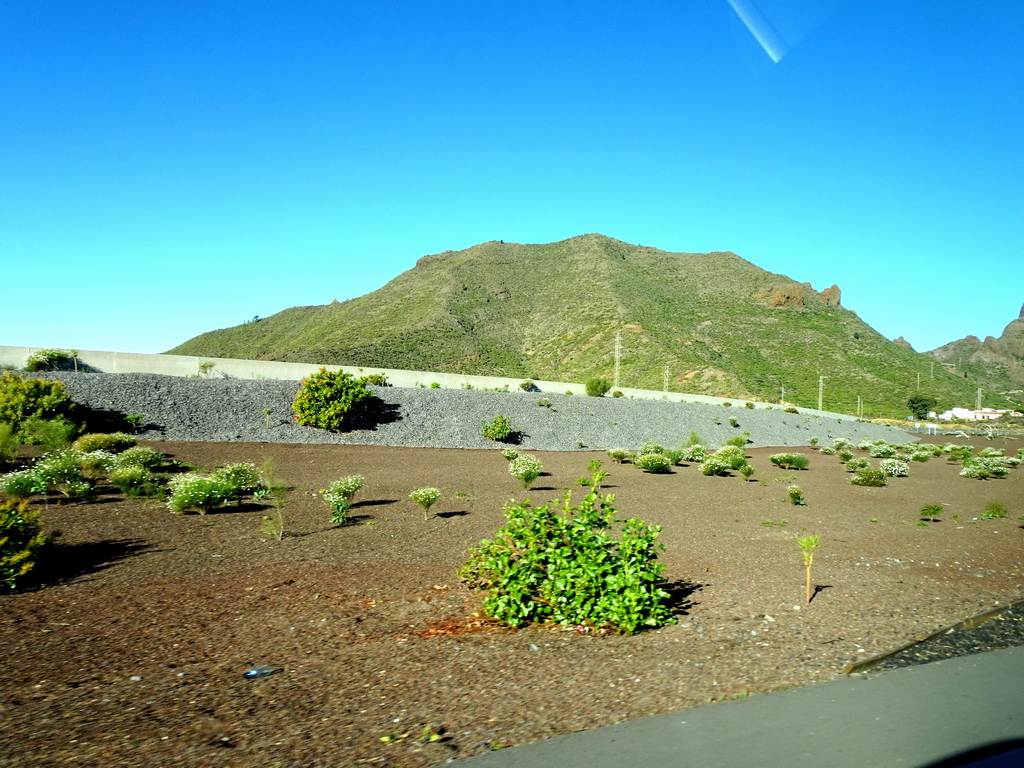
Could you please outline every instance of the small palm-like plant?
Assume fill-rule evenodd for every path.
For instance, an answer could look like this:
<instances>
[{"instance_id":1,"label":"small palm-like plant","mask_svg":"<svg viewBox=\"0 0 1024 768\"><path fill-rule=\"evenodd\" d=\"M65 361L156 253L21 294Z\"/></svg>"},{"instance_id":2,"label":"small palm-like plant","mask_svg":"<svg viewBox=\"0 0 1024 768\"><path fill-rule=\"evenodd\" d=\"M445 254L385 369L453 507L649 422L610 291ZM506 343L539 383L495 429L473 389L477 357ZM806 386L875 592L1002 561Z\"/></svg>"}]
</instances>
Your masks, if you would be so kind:
<instances>
[{"instance_id":1,"label":"small palm-like plant","mask_svg":"<svg viewBox=\"0 0 1024 768\"><path fill-rule=\"evenodd\" d=\"M440 489L433 487L424 487L415 490L409 494L409 498L423 508L424 512L424 520L427 520L429 515L429 509L439 500L442 495Z\"/></svg>"},{"instance_id":2,"label":"small palm-like plant","mask_svg":"<svg viewBox=\"0 0 1024 768\"><path fill-rule=\"evenodd\" d=\"M820 544L820 536L816 535L810 535L804 537L798 538L797 543L801 550L806 570L806 603L810 603L812 598L811 577L814 551Z\"/></svg>"},{"instance_id":3,"label":"small palm-like plant","mask_svg":"<svg viewBox=\"0 0 1024 768\"><path fill-rule=\"evenodd\" d=\"M922 518L926 518L932 521L936 521L940 517L944 510L943 504L926 504L920 508L920 514Z\"/></svg>"}]
</instances>

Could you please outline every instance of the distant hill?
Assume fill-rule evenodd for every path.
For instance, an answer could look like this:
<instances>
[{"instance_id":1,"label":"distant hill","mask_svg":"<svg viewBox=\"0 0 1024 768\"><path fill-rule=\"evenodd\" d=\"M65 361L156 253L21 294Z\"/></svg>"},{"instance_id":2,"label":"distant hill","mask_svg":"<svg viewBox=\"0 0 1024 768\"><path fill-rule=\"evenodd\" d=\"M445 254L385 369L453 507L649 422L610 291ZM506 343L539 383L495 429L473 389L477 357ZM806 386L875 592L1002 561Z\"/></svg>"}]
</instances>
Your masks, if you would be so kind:
<instances>
[{"instance_id":1,"label":"distant hill","mask_svg":"<svg viewBox=\"0 0 1024 768\"><path fill-rule=\"evenodd\" d=\"M999 338L989 336L983 341L972 335L942 346L927 353L938 360L955 367L956 372L977 381L979 385L998 392L1008 393L1012 400L1024 404L1024 305L1019 316L1008 324Z\"/></svg>"},{"instance_id":2,"label":"distant hill","mask_svg":"<svg viewBox=\"0 0 1024 768\"><path fill-rule=\"evenodd\" d=\"M669 390L778 400L784 386L786 401L808 407L817 405L819 376L825 376L824 408L854 414L861 396L865 414L906 415L905 399L917 389L939 398L941 408L973 402L976 385L933 364L934 360L884 338L843 306L838 286L819 292L788 277L767 272L732 253L672 253L626 243L593 233L549 244L532 245L492 242L420 258L415 267L370 294L330 305L291 308L262 320L200 335L169 351L180 354L499 375L580 382L595 376L613 377L617 335L620 340L620 385L661 389L667 376Z\"/></svg>"}]
</instances>

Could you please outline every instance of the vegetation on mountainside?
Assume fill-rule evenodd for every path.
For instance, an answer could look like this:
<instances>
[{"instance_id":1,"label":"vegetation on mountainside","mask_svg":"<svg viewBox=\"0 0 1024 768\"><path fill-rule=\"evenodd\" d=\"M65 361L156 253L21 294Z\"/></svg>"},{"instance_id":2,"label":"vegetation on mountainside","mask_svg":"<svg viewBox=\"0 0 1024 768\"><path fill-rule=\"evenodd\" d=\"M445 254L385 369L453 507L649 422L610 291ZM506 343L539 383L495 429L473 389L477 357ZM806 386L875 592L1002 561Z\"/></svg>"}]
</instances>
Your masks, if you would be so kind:
<instances>
[{"instance_id":1,"label":"vegetation on mountainside","mask_svg":"<svg viewBox=\"0 0 1024 768\"><path fill-rule=\"evenodd\" d=\"M976 385L918 353L889 341L830 298L783 276L767 272L731 253L690 254L665 252L592 234L544 245L487 242L462 251L430 255L380 289L362 297L322 306L292 308L262 320L203 334L170 351L181 354L437 371L579 382L612 374L617 335L620 340L619 386L662 389L667 377L669 390L778 401L785 387L785 401L805 408L818 405L819 376L825 376L823 405L826 410L873 415L906 415L906 399L918 388L937 399L939 410L974 402ZM1002 407L1006 401L985 392L984 404Z\"/></svg>"}]
</instances>

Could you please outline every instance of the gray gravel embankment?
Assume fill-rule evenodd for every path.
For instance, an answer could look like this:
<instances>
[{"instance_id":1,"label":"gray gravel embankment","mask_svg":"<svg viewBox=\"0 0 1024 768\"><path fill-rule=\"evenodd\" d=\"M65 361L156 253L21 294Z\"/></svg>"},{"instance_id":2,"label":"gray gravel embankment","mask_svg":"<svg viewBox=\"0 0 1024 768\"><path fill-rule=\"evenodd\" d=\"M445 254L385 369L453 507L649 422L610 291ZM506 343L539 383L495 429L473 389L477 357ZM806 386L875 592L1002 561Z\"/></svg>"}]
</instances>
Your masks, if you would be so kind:
<instances>
[{"instance_id":1,"label":"gray gravel embankment","mask_svg":"<svg viewBox=\"0 0 1024 768\"><path fill-rule=\"evenodd\" d=\"M503 447L481 436L481 425L503 412L521 432L521 447L537 450L631 449L650 439L672 448L685 441L693 429L712 447L741 431L748 431L753 446L806 446L811 437L818 437L822 446L841 436L854 441L884 439L899 443L917 439L903 432L879 425L771 410L701 404L516 392L502 393L444 389L371 387L379 399L378 423L336 434L297 425L290 407L300 384L296 381L183 378L151 374L60 373L46 376L62 380L73 400L94 410L143 415L147 429L139 437L157 440L367 444L415 447L482 448ZM737 419L738 427L730 426L730 417ZM537 404L546 400L551 407Z\"/></svg>"}]
</instances>

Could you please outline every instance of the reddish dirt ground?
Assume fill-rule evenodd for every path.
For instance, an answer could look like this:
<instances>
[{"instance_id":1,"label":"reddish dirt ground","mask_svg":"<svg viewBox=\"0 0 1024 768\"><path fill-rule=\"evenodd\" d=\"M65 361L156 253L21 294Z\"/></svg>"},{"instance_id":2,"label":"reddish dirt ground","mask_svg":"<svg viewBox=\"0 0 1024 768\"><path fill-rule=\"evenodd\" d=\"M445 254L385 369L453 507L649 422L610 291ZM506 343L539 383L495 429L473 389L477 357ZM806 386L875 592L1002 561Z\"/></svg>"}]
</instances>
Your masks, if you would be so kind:
<instances>
[{"instance_id":1,"label":"reddish dirt ground","mask_svg":"<svg viewBox=\"0 0 1024 768\"><path fill-rule=\"evenodd\" d=\"M627 638L539 626L511 632L472 621L480 596L459 583L456 573L473 545L497 531L504 501L525 496L497 451L239 443L150 443L178 460L202 467L272 458L290 491L284 506L285 537L279 542L259 533L265 507L252 503L203 515L172 516L162 502L126 499L107 487L94 502L46 507L43 520L62 534L51 561L38 568L35 586L0 597L0 711L0 766L33 766L420 766L643 716L833 679L850 662L884 652L985 609L1023 597L1024 468L1001 480L969 480L943 459L911 464L911 475L879 488L853 487L838 459L808 449L810 469L784 473L767 462L772 449L752 449L756 481L704 476L693 466L654 476L596 453L537 453L546 471L528 494L537 504L558 496L582 474L589 459L601 457L611 473L605 483L622 515L663 525L665 577L673 586L678 624ZM357 472L367 477L350 525L335 528L317 491L339 477ZM804 566L795 538L812 532L823 538L814 563L815 599L804 605ZM445 491L429 521L406 496L425 484ZM922 504L945 504L941 522L917 525ZM793 479L805 490L807 507L782 501ZM1007 519L978 520L986 502L1006 505ZM272 676L248 681L241 673L260 663L274 666ZM976 443L1016 450L1021 440Z\"/></svg>"}]
</instances>

